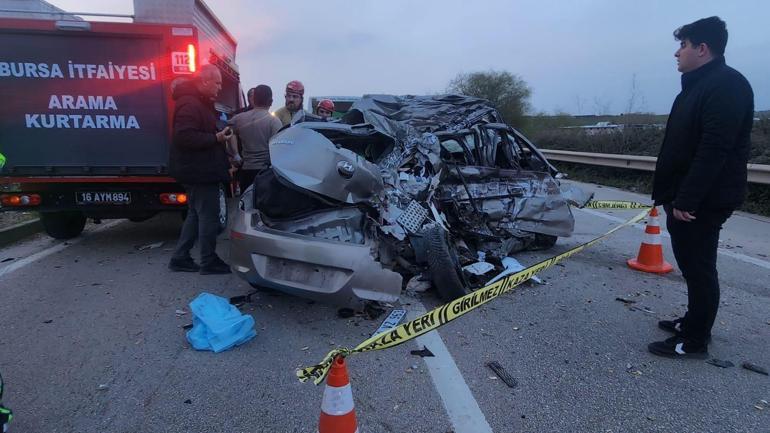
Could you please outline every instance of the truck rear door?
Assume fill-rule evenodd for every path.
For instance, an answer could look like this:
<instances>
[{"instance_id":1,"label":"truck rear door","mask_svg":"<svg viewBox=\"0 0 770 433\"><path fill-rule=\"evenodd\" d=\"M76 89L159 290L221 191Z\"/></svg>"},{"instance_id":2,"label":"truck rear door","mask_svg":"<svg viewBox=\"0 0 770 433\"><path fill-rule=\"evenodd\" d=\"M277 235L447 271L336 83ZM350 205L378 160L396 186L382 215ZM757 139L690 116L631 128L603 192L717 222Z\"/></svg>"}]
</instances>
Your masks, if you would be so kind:
<instances>
[{"instance_id":1,"label":"truck rear door","mask_svg":"<svg viewBox=\"0 0 770 433\"><path fill-rule=\"evenodd\" d=\"M0 148L8 159L3 173L12 175L135 175L160 174L167 170L171 102L168 83L175 77L189 74L196 61L188 55L194 54L194 28L175 29L169 26L97 23L88 31L64 31L55 29L53 21L15 20L15 24L0 20ZM17 21L28 21L27 28L20 28Z\"/></svg>"}]
</instances>

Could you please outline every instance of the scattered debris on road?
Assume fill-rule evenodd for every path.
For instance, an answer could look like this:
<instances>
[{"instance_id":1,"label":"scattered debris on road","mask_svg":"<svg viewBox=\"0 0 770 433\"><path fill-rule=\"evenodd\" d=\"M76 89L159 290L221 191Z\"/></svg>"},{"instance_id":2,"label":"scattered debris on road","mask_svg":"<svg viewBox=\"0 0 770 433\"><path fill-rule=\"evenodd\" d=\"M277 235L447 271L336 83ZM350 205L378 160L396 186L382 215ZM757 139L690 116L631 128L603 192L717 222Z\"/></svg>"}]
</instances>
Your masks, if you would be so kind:
<instances>
[{"instance_id":1,"label":"scattered debris on road","mask_svg":"<svg viewBox=\"0 0 770 433\"><path fill-rule=\"evenodd\" d=\"M742 365L743 368L757 373L765 375L769 375L768 371L764 368L755 364L748 362L744 362Z\"/></svg>"},{"instance_id":2,"label":"scattered debris on road","mask_svg":"<svg viewBox=\"0 0 770 433\"><path fill-rule=\"evenodd\" d=\"M140 251L155 249L162 247L164 243L165 242L162 241L154 243L136 247L137 250Z\"/></svg>"},{"instance_id":3,"label":"scattered debris on road","mask_svg":"<svg viewBox=\"0 0 770 433\"><path fill-rule=\"evenodd\" d=\"M494 282L499 280L506 276L520 271L527 268L514 258L512 257L506 257L501 260L504 270L493 278L489 280L488 284L494 283ZM539 284L543 284L543 282L540 278L534 275L529 279Z\"/></svg>"},{"instance_id":4,"label":"scattered debris on road","mask_svg":"<svg viewBox=\"0 0 770 433\"><path fill-rule=\"evenodd\" d=\"M729 368L734 366L734 364L730 361L722 360L715 358L713 358L708 360L707 359L706 363L719 367L724 368Z\"/></svg>"},{"instance_id":5,"label":"scattered debris on road","mask_svg":"<svg viewBox=\"0 0 770 433\"><path fill-rule=\"evenodd\" d=\"M427 347L423 346L424 347L420 350L414 350L410 351L410 354L422 357L433 357L435 356Z\"/></svg>"},{"instance_id":6,"label":"scattered debris on road","mask_svg":"<svg viewBox=\"0 0 770 433\"><path fill-rule=\"evenodd\" d=\"M626 363L626 371L631 374L635 376L642 376L643 372L638 368L634 366L630 363Z\"/></svg>"},{"instance_id":7,"label":"scattered debris on road","mask_svg":"<svg viewBox=\"0 0 770 433\"><path fill-rule=\"evenodd\" d=\"M229 298L229 303L237 307L241 306L245 303L252 303L252 296L258 293L258 290L254 290L249 293L245 295L234 296Z\"/></svg>"},{"instance_id":8,"label":"scattered debris on road","mask_svg":"<svg viewBox=\"0 0 770 433\"><path fill-rule=\"evenodd\" d=\"M655 311L654 311L649 308L644 306L640 307L634 306L630 306L629 309L633 311L640 311L648 314L652 314L652 315L656 314Z\"/></svg>"},{"instance_id":9,"label":"scattered debris on road","mask_svg":"<svg viewBox=\"0 0 770 433\"><path fill-rule=\"evenodd\" d=\"M491 361L485 365L492 370L498 377L503 380L503 382L511 388L517 387L517 382L515 378L514 378L496 361Z\"/></svg>"},{"instance_id":10,"label":"scattered debris on road","mask_svg":"<svg viewBox=\"0 0 770 433\"><path fill-rule=\"evenodd\" d=\"M141 246L137 249L140 251L149 250L160 248L164 245L164 241L159 241L161 242L157 242Z\"/></svg>"},{"instance_id":11,"label":"scattered debris on road","mask_svg":"<svg viewBox=\"0 0 770 433\"><path fill-rule=\"evenodd\" d=\"M626 305L633 304L637 302L637 301L634 300L621 297L616 297L615 300L623 303Z\"/></svg>"}]
</instances>

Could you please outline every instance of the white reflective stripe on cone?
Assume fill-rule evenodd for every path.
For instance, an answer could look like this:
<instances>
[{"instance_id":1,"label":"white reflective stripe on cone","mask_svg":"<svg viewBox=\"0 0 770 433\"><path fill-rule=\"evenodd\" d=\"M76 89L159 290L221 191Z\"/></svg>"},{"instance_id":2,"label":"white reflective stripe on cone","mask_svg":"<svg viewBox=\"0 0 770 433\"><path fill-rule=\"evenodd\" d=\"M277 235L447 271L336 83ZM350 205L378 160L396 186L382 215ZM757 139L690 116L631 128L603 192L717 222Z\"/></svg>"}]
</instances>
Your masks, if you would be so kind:
<instances>
[{"instance_id":1,"label":"white reflective stripe on cone","mask_svg":"<svg viewBox=\"0 0 770 433\"><path fill-rule=\"evenodd\" d=\"M660 224L659 217L654 217L650 216L648 220L648 226L659 227L660 227Z\"/></svg>"},{"instance_id":2,"label":"white reflective stripe on cone","mask_svg":"<svg viewBox=\"0 0 770 433\"><path fill-rule=\"evenodd\" d=\"M643 238L642 243L650 245L662 245L662 243L661 238L659 234L655 234L645 233L644 236L644 240Z\"/></svg>"},{"instance_id":3,"label":"white reflective stripe on cone","mask_svg":"<svg viewBox=\"0 0 770 433\"><path fill-rule=\"evenodd\" d=\"M354 407L351 386L349 384L342 387L325 386L321 409L325 414L336 416L344 415L353 411Z\"/></svg>"}]
</instances>

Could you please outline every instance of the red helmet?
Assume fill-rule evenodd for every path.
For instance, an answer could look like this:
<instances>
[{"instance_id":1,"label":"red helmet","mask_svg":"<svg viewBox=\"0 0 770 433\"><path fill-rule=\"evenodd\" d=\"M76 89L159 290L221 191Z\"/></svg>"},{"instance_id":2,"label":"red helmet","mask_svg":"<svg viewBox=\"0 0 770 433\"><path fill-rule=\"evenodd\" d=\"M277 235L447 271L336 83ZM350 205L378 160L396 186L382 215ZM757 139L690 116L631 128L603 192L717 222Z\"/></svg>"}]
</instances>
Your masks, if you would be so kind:
<instances>
[{"instance_id":1,"label":"red helmet","mask_svg":"<svg viewBox=\"0 0 770 433\"><path fill-rule=\"evenodd\" d=\"M304 86L300 81L294 80L289 82L286 86L286 93L293 93L302 96L304 95Z\"/></svg>"},{"instance_id":2,"label":"red helmet","mask_svg":"<svg viewBox=\"0 0 770 433\"><path fill-rule=\"evenodd\" d=\"M329 99L324 99L320 101L319 101L317 105L317 109L322 109L326 110L330 112L334 112L335 107L333 102Z\"/></svg>"}]
</instances>

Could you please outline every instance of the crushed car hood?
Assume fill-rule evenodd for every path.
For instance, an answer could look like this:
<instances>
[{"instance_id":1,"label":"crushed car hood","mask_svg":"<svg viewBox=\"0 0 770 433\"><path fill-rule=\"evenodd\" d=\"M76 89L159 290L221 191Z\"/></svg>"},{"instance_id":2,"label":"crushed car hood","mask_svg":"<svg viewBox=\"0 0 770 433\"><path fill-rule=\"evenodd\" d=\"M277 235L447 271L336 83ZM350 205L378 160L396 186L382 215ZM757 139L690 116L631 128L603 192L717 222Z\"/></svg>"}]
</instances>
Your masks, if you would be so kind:
<instances>
[{"instance_id":1,"label":"crushed car hood","mask_svg":"<svg viewBox=\"0 0 770 433\"><path fill-rule=\"evenodd\" d=\"M270 140L270 155L273 171L277 176L293 186L322 195L340 202L351 204L369 201L383 190L383 181L378 167L361 156L349 150L337 147L328 139L314 130L300 127L293 127L284 130Z\"/></svg>"}]
</instances>

